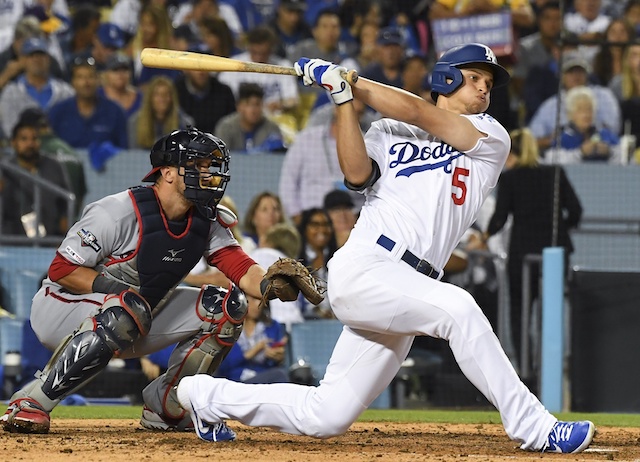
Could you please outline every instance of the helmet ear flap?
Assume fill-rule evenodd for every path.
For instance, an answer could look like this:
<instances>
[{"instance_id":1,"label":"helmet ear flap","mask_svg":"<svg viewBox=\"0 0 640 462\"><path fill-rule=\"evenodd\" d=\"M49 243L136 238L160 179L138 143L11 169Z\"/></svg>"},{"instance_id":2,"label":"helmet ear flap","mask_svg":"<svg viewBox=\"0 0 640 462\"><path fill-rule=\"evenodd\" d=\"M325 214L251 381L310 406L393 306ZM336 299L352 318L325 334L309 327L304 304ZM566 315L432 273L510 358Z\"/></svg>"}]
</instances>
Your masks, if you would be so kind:
<instances>
[{"instance_id":1,"label":"helmet ear flap","mask_svg":"<svg viewBox=\"0 0 640 462\"><path fill-rule=\"evenodd\" d=\"M463 84L463 75L459 68L453 66L448 62L437 62L434 67L432 74L431 90L435 93L440 94L447 95L453 92Z\"/></svg>"}]
</instances>

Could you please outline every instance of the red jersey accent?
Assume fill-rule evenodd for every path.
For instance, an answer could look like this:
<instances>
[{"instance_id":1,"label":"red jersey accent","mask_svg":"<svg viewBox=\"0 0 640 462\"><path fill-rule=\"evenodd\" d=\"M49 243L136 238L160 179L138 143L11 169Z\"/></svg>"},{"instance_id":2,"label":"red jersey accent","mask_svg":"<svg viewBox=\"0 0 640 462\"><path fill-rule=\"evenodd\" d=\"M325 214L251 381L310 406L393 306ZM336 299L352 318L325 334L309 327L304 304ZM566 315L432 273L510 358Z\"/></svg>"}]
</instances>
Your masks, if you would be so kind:
<instances>
[{"instance_id":1,"label":"red jersey accent","mask_svg":"<svg viewBox=\"0 0 640 462\"><path fill-rule=\"evenodd\" d=\"M240 246L228 246L217 251L209 257L208 261L210 265L217 267L223 273L235 284L238 285L240 280L247 272L250 267L256 263L252 258L248 256Z\"/></svg>"},{"instance_id":2,"label":"red jersey accent","mask_svg":"<svg viewBox=\"0 0 640 462\"><path fill-rule=\"evenodd\" d=\"M66 259L57 251L54 259L51 264L48 271L48 276L51 281L55 282L73 272L73 271L80 266L70 262Z\"/></svg>"}]
</instances>

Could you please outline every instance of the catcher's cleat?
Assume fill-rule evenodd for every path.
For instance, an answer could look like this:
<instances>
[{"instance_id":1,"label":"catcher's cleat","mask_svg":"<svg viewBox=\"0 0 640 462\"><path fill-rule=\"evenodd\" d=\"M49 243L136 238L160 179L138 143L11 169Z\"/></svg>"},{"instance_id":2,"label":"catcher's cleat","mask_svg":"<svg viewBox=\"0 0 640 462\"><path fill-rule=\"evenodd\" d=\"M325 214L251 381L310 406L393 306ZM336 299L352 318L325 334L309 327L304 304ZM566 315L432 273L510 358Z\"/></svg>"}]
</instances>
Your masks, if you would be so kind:
<instances>
[{"instance_id":1,"label":"catcher's cleat","mask_svg":"<svg viewBox=\"0 0 640 462\"><path fill-rule=\"evenodd\" d=\"M175 419L157 413L149 408L145 405L143 408L142 414L140 422L141 426L149 430L158 431L194 431L194 426L188 414L181 419Z\"/></svg>"},{"instance_id":2,"label":"catcher's cleat","mask_svg":"<svg viewBox=\"0 0 640 462\"><path fill-rule=\"evenodd\" d=\"M5 431L16 433L29 433L44 434L49 432L50 426L50 417L48 412L36 401L30 398L20 398L10 402L7 410L0 420Z\"/></svg>"},{"instance_id":3,"label":"catcher's cleat","mask_svg":"<svg viewBox=\"0 0 640 462\"><path fill-rule=\"evenodd\" d=\"M554 426L549 435L548 440L544 447L542 448L542 452L571 453L576 453L581 452L589 446L593 438L595 431L595 427L593 423L589 421L565 422L558 421Z\"/></svg>"}]
</instances>

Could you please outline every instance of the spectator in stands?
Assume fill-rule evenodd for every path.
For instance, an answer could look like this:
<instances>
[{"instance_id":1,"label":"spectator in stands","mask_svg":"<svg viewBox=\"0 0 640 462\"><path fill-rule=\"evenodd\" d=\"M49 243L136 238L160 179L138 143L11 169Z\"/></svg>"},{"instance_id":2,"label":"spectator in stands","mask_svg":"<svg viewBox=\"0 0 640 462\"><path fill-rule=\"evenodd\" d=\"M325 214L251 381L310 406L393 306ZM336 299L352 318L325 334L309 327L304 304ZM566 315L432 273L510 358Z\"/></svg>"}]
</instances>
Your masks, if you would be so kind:
<instances>
[{"instance_id":1,"label":"spectator in stands","mask_svg":"<svg viewBox=\"0 0 640 462\"><path fill-rule=\"evenodd\" d=\"M533 135L527 128L511 132L511 148L510 157L515 156L515 167L504 172L499 179L497 192L496 207L484 236L484 240L498 232L505 224L509 215L513 216L513 225L510 237L508 259L509 286L511 305L511 329L518 360L521 342L521 322L522 292L522 265L524 257L528 254L541 254L543 249L552 245L565 247L565 261L568 262L570 254L573 250L569 230L577 226L580 220L582 212L581 204L561 166L540 166L537 144ZM557 242L553 242L554 218L554 188L556 173L560 175L559 204ZM532 270L530 283L532 300L538 298L540 270L536 265Z\"/></svg>"},{"instance_id":2,"label":"spectator in stands","mask_svg":"<svg viewBox=\"0 0 640 462\"><path fill-rule=\"evenodd\" d=\"M545 157L550 163L565 164L587 161L600 161L616 163L620 163L619 137L606 127L597 126L595 122L596 100L592 90L584 86L578 86L568 91L566 95L566 107L568 123L563 129L561 133L559 149L554 140Z\"/></svg>"},{"instance_id":3,"label":"spectator in stands","mask_svg":"<svg viewBox=\"0 0 640 462\"><path fill-rule=\"evenodd\" d=\"M90 144L95 143L99 144L108 143L116 147L126 149L128 144L126 122L124 111L115 103L99 95L98 90L99 82L96 64L94 59L90 57L85 59L79 58L74 62L71 71L71 83L76 93L74 97L69 98L54 105L49 112L49 118L53 131L62 139L75 148L88 148Z\"/></svg>"},{"instance_id":4,"label":"spectator in stands","mask_svg":"<svg viewBox=\"0 0 640 462\"><path fill-rule=\"evenodd\" d=\"M302 211L298 230L302 239L301 251L298 258L302 263L313 271L320 281L327 281L327 263L337 249L336 238L331 220L327 212L321 208L313 208ZM313 306L307 301L303 299L303 316L307 319L314 319L333 318L334 316L327 297L320 304Z\"/></svg>"},{"instance_id":5,"label":"spectator in stands","mask_svg":"<svg viewBox=\"0 0 640 462\"><path fill-rule=\"evenodd\" d=\"M276 35L276 41L274 53L281 58L287 58L290 54L290 50L299 42L312 37L311 30L305 21L303 14L306 9L306 4L304 0L280 0L277 7L275 16L268 24Z\"/></svg>"},{"instance_id":6,"label":"spectator in stands","mask_svg":"<svg viewBox=\"0 0 640 462\"><path fill-rule=\"evenodd\" d=\"M288 57L289 61L294 62L302 56L312 56L342 65L348 69L358 69L357 62L346 54L340 43L341 24L339 16L336 10L325 9L319 12L312 28L313 38L304 40L296 44ZM309 114L314 107L330 102L326 92L318 86L304 86L299 88L301 100L297 117L299 121L298 126L302 129L306 124Z\"/></svg>"},{"instance_id":7,"label":"spectator in stands","mask_svg":"<svg viewBox=\"0 0 640 462\"><path fill-rule=\"evenodd\" d=\"M421 54L412 52L407 54L403 62L401 78L402 82L402 88L423 98L428 101L432 101L430 94L430 86L427 82L428 70L426 57Z\"/></svg>"},{"instance_id":8,"label":"spectator in stands","mask_svg":"<svg viewBox=\"0 0 640 462\"><path fill-rule=\"evenodd\" d=\"M306 9L304 13L304 19L307 24L312 25L316 24L319 18L324 12L328 10L338 12L341 1L339 0L306 0Z\"/></svg>"},{"instance_id":9,"label":"spectator in stands","mask_svg":"<svg viewBox=\"0 0 640 462\"><path fill-rule=\"evenodd\" d=\"M358 38L358 45L359 43L358 52L354 56L357 63L358 69L364 69L378 60L378 46L376 42L379 34L380 27L377 23L367 22L361 26Z\"/></svg>"},{"instance_id":10,"label":"spectator in stands","mask_svg":"<svg viewBox=\"0 0 640 462\"><path fill-rule=\"evenodd\" d=\"M150 149L158 138L178 129L184 129L189 125L194 125L194 120L180 108L177 92L174 83L168 78L164 76L155 76L145 88L143 99L140 109L130 117L128 123L129 147L137 149Z\"/></svg>"},{"instance_id":11,"label":"spectator in stands","mask_svg":"<svg viewBox=\"0 0 640 462\"><path fill-rule=\"evenodd\" d=\"M222 72L219 76L220 81L230 87L237 99L239 92L240 83L257 83L264 89L264 107L266 115L284 128L288 127L295 132L298 128L296 120L291 113L299 103L297 77L284 75L261 73ZM280 58L273 53L276 37L272 30L265 26L259 26L246 33L247 51L233 56L237 60L271 64L291 67L291 62L285 59Z\"/></svg>"},{"instance_id":12,"label":"spectator in stands","mask_svg":"<svg viewBox=\"0 0 640 462\"><path fill-rule=\"evenodd\" d=\"M131 55L134 65L134 81L138 87L146 84L154 75L167 75L173 79L177 77L178 73L174 70L151 68L144 67L140 60L140 54L143 49L148 47L169 49L172 32L171 21L165 8L152 4L148 4L141 10L139 22L139 26L131 44Z\"/></svg>"},{"instance_id":13,"label":"spectator in stands","mask_svg":"<svg viewBox=\"0 0 640 462\"><path fill-rule=\"evenodd\" d=\"M60 43L65 64L72 63L75 56L90 56L94 41L96 38L98 29L100 25L101 14L97 6L88 3L77 6L74 10L71 17L71 26L60 36Z\"/></svg>"},{"instance_id":14,"label":"spectator in stands","mask_svg":"<svg viewBox=\"0 0 640 462\"><path fill-rule=\"evenodd\" d=\"M184 24L172 29L172 34L170 42L170 47L172 50L183 51L187 51L191 49L196 49L200 40L197 34L192 31L189 25Z\"/></svg>"},{"instance_id":15,"label":"spectator in stands","mask_svg":"<svg viewBox=\"0 0 640 462\"><path fill-rule=\"evenodd\" d=\"M0 109L3 134L8 136L12 131L21 113L29 107L39 107L47 112L57 103L74 95L74 89L65 81L52 77L49 70L51 61L46 42L41 38L34 37L24 41L22 48L22 53L24 61L24 72L14 81L7 84L0 94Z\"/></svg>"},{"instance_id":16,"label":"spectator in stands","mask_svg":"<svg viewBox=\"0 0 640 462\"><path fill-rule=\"evenodd\" d=\"M340 169L336 149L335 135L337 127L334 113L331 117L325 124L309 126L300 131L286 153L280 174L279 189L279 195L282 199L286 215L295 223L299 223L302 210L322 207L324 196L333 189L342 189L344 177ZM360 200L355 202L362 206L362 195L353 193Z\"/></svg>"},{"instance_id":17,"label":"spectator in stands","mask_svg":"<svg viewBox=\"0 0 640 462\"><path fill-rule=\"evenodd\" d=\"M76 150L57 136L52 130L46 114L39 108L30 108L22 112L19 119L18 124L37 127L41 152L59 162L66 174L65 179L71 190L76 195L76 204L75 213L77 217L83 208L84 198L87 192L84 168L84 165Z\"/></svg>"},{"instance_id":18,"label":"spectator in stands","mask_svg":"<svg viewBox=\"0 0 640 462\"><path fill-rule=\"evenodd\" d=\"M622 118L625 124L625 128L624 133L634 135L636 140L640 140L640 42L636 42L628 46L624 52L622 70L621 74L613 78L608 87L613 91L621 106ZM640 158L635 162L640 163Z\"/></svg>"},{"instance_id":19,"label":"spectator in stands","mask_svg":"<svg viewBox=\"0 0 640 462\"><path fill-rule=\"evenodd\" d=\"M612 18L602 12L602 0L574 0L574 10L565 14L564 19L564 26L566 30L575 34L580 42L587 42L587 44L579 47L580 51L590 63L598 50L597 41L601 40Z\"/></svg>"},{"instance_id":20,"label":"spectator in stands","mask_svg":"<svg viewBox=\"0 0 640 462\"><path fill-rule=\"evenodd\" d=\"M380 25L382 22L382 8L380 2L371 0L343 0L339 8L340 21L342 30L340 39L344 46L345 53L351 56L356 56L359 48L359 43L360 31L364 24L373 24Z\"/></svg>"},{"instance_id":21,"label":"spectator in stands","mask_svg":"<svg viewBox=\"0 0 640 462\"><path fill-rule=\"evenodd\" d=\"M224 20L220 18L205 18L200 21L199 28L200 36L204 45L210 53L219 56L230 57L235 50L234 39L233 34Z\"/></svg>"},{"instance_id":22,"label":"spectator in stands","mask_svg":"<svg viewBox=\"0 0 640 462\"><path fill-rule=\"evenodd\" d=\"M243 32L242 25L235 9L231 4L224 2L219 2L216 0L193 0L187 1L180 4L173 18L173 26L177 27L182 24L188 24L195 33L198 34L198 23L205 18L209 17L220 18L225 21L236 38Z\"/></svg>"},{"instance_id":23,"label":"spectator in stands","mask_svg":"<svg viewBox=\"0 0 640 462\"><path fill-rule=\"evenodd\" d=\"M355 225L357 214L354 202L351 196L347 191L339 189L335 189L326 194L323 201L323 206L331 220L335 235L337 248L342 247L349 236L351 231Z\"/></svg>"},{"instance_id":24,"label":"spectator in stands","mask_svg":"<svg viewBox=\"0 0 640 462\"><path fill-rule=\"evenodd\" d=\"M102 85L99 89L99 94L118 104L123 109L127 121L141 107L143 95L141 90L135 87L132 83L132 63L130 58L122 53L119 52L112 55L107 61L105 70L102 74Z\"/></svg>"},{"instance_id":25,"label":"spectator in stands","mask_svg":"<svg viewBox=\"0 0 640 462\"><path fill-rule=\"evenodd\" d=\"M380 30L376 42L378 46L378 60L361 71L362 75L373 80L389 85L401 88L403 87L402 73L405 56L405 41L399 29L394 27L388 27Z\"/></svg>"},{"instance_id":26,"label":"spectator in stands","mask_svg":"<svg viewBox=\"0 0 640 462\"><path fill-rule=\"evenodd\" d=\"M3 50L10 46L16 25L24 13L24 1L9 1L3 3L0 9L0 50Z\"/></svg>"},{"instance_id":27,"label":"spectator in stands","mask_svg":"<svg viewBox=\"0 0 640 462\"><path fill-rule=\"evenodd\" d=\"M0 90L4 88L8 82L15 80L24 70L24 58L22 58L22 49L24 41L30 38L38 37L42 37L42 35L38 21L32 17L23 17L16 25L13 40L0 54Z\"/></svg>"},{"instance_id":28,"label":"spectator in stands","mask_svg":"<svg viewBox=\"0 0 640 462\"><path fill-rule=\"evenodd\" d=\"M537 18L538 32L522 37L516 50L517 60L512 72L511 84L518 96L522 96L524 82L530 72L534 69L533 75L540 79L540 68L548 66L552 62L555 67L553 73L557 75L557 63L552 53L560 36L562 28L562 17L560 5L557 1L550 0L544 3L538 11ZM551 86L552 82L547 84Z\"/></svg>"},{"instance_id":29,"label":"spectator in stands","mask_svg":"<svg viewBox=\"0 0 640 462\"><path fill-rule=\"evenodd\" d=\"M278 322L270 318L268 308L259 309L260 300L247 295L248 309L240 336L218 368L215 375L239 382L258 384L263 383L284 383L289 382L287 370L284 366L287 338L285 327Z\"/></svg>"},{"instance_id":30,"label":"spectator in stands","mask_svg":"<svg viewBox=\"0 0 640 462\"><path fill-rule=\"evenodd\" d=\"M16 175L11 172L4 171L0 186L0 190L2 198L2 233L9 235L25 235L29 238L47 236L63 236L68 229L67 206L65 199L46 189L41 189L39 210L35 210L35 199L33 182ZM65 190L69 189L62 166L55 160L41 154L38 133L38 127L23 121L14 127L11 137L11 143L15 156L11 158L4 159L3 162L14 165L33 175L37 176Z\"/></svg>"},{"instance_id":31,"label":"spectator in stands","mask_svg":"<svg viewBox=\"0 0 640 462\"><path fill-rule=\"evenodd\" d=\"M297 259L300 253L301 245L301 238L297 229L293 226L287 223L277 223L271 226L261 240L259 246L248 254L263 268L267 268L279 259L287 257ZM304 318L302 314L302 303L298 300L290 302L283 302L277 299L269 301L269 312L272 319L286 326L287 331L291 332L291 324L303 322Z\"/></svg>"},{"instance_id":32,"label":"spectator in stands","mask_svg":"<svg viewBox=\"0 0 640 462\"><path fill-rule=\"evenodd\" d=\"M636 36L634 28L626 18L618 18L612 20L606 30L604 36L605 44L601 45L593 60L594 75L597 79L597 83L604 86L608 86L612 78L618 75L622 72L623 55L627 43L633 40Z\"/></svg>"},{"instance_id":33,"label":"spectator in stands","mask_svg":"<svg viewBox=\"0 0 640 462\"><path fill-rule=\"evenodd\" d=\"M93 40L91 49L78 52L71 56L71 61L67 62L67 66L70 70L74 67L74 63L78 58L87 60L89 58L93 59L98 71L105 70L107 61L110 56L122 49L125 45L125 39L124 34L120 28L114 24L106 22L100 24Z\"/></svg>"},{"instance_id":34,"label":"spectator in stands","mask_svg":"<svg viewBox=\"0 0 640 462\"><path fill-rule=\"evenodd\" d=\"M278 125L265 117L263 106L263 100L264 92L261 86L255 83L242 83L239 88L239 92L236 105L236 111L222 118L217 124L214 134L219 137L224 137L227 147L232 151L248 153L257 153L284 150L284 141Z\"/></svg>"},{"instance_id":35,"label":"spectator in stands","mask_svg":"<svg viewBox=\"0 0 640 462\"><path fill-rule=\"evenodd\" d=\"M628 0L624 7L624 11L622 16L626 18L633 26L636 32L636 36L640 36L640 0Z\"/></svg>"},{"instance_id":36,"label":"spectator in stands","mask_svg":"<svg viewBox=\"0 0 640 462\"><path fill-rule=\"evenodd\" d=\"M66 69L60 38L69 27L70 23L69 10L64 2L60 1L53 4L52 0L31 0L25 4L24 16L35 16L40 22L40 27L48 46L49 55L60 65L62 69Z\"/></svg>"},{"instance_id":37,"label":"spectator in stands","mask_svg":"<svg viewBox=\"0 0 640 462\"><path fill-rule=\"evenodd\" d=\"M575 87L587 85L590 67L587 61L579 54L572 53L566 55L563 61L562 76L562 89L560 113L560 126L567 125L566 110L566 92ZM538 146L542 152L551 145L555 132L555 116L558 106L558 95L554 95L546 100L538 109L531 120L530 125L531 130L538 141ZM608 128L615 134L619 134L621 127L621 113L620 106L613 93L606 87L595 85L589 85L595 96L597 102L595 123Z\"/></svg>"},{"instance_id":38,"label":"spectator in stands","mask_svg":"<svg viewBox=\"0 0 640 462\"><path fill-rule=\"evenodd\" d=\"M258 26L266 24L275 16L275 12L276 6L279 0L235 0L231 2L240 21L243 31L248 31Z\"/></svg>"},{"instance_id":39,"label":"spectator in stands","mask_svg":"<svg viewBox=\"0 0 640 462\"><path fill-rule=\"evenodd\" d=\"M223 117L235 111L235 98L230 87L220 82L216 76L211 75L205 71L198 71L186 70L181 77L176 78L175 83L181 108L194 119L195 125L204 131L213 132L218 121Z\"/></svg>"},{"instance_id":40,"label":"spectator in stands","mask_svg":"<svg viewBox=\"0 0 640 462\"><path fill-rule=\"evenodd\" d=\"M171 15L174 11L175 3L181 3L171 0L117 0L113 6L109 17L109 21L115 24L130 38L135 36L140 25L140 15L143 8L149 5L153 5L168 11Z\"/></svg>"},{"instance_id":41,"label":"spectator in stands","mask_svg":"<svg viewBox=\"0 0 640 462\"><path fill-rule=\"evenodd\" d=\"M278 223L285 223L285 218L280 197L272 192L264 191L253 197L249 205L244 219L243 228L246 238L253 240L257 247L272 226Z\"/></svg>"}]
</instances>

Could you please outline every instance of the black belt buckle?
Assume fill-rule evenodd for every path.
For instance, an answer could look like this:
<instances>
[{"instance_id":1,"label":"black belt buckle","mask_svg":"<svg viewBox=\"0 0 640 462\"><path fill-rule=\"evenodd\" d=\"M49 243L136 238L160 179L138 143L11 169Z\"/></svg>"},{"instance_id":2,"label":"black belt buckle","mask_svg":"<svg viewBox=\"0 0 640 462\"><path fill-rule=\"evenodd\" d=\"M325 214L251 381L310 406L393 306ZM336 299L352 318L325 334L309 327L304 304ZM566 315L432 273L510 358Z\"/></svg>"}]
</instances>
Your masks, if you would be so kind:
<instances>
[{"instance_id":1,"label":"black belt buckle","mask_svg":"<svg viewBox=\"0 0 640 462\"><path fill-rule=\"evenodd\" d=\"M429 277L436 278L431 274L434 273L434 268L425 260L420 260L418 264L415 268L415 270Z\"/></svg>"}]
</instances>

